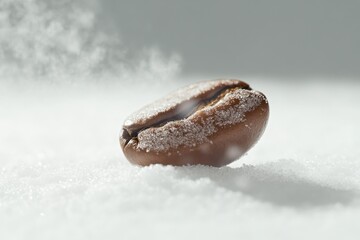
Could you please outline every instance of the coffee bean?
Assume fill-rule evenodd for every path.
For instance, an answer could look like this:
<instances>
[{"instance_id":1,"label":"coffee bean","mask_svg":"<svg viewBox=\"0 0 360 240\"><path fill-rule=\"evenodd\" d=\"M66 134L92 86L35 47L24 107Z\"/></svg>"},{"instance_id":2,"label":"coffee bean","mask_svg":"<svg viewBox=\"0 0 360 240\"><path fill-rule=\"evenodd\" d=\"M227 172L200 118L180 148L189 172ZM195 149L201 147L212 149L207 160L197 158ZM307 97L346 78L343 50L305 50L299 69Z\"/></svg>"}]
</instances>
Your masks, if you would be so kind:
<instances>
[{"instance_id":1,"label":"coffee bean","mask_svg":"<svg viewBox=\"0 0 360 240\"><path fill-rule=\"evenodd\" d=\"M266 126L269 114L269 107L266 97L262 93L252 90L247 83L237 80L217 80L197 83L178 90L159 100L141 109L128 117L124 123L120 137L120 145L127 159L132 163L144 166L153 164L176 165L194 165L199 164L219 167L229 164L243 155L256 143L261 136Z\"/></svg>"}]
</instances>

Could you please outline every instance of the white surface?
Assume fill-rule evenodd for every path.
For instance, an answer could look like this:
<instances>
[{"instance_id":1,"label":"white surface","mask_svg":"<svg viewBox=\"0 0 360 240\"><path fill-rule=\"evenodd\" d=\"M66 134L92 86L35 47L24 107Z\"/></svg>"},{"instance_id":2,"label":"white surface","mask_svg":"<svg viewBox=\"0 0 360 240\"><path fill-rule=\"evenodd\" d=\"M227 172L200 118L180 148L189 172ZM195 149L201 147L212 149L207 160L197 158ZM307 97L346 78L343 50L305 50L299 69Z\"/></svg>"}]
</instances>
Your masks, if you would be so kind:
<instances>
[{"instance_id":1,"label":"white surface","mask_svg":"<svg viewBox=\"0 0 360 240\"><path fill-rule=\"evenodd\" d=\"M180 83L172 82L167 87L151 84L144 84L135 92L137 85L127 86L119 84L98 85L60 86L31 85L10 87L4 83L0 87L0 239L198 239L202 237L206 239L357 239L360 233L358 220L360 216L359 192L360 188L359 138L360 132L358 125L360 114L358 109L360 84L349 81L341 82L312 80L289 83L285 81L246 79L255 89L263 91L268 97L271 110L270 122L263 138L246 156L230 166L218 169L203 166L189 167L154 166L143 168L130 165L122 155L117 138L124 118L139 107L177 87Z\"/></svg>"}]
</instances>

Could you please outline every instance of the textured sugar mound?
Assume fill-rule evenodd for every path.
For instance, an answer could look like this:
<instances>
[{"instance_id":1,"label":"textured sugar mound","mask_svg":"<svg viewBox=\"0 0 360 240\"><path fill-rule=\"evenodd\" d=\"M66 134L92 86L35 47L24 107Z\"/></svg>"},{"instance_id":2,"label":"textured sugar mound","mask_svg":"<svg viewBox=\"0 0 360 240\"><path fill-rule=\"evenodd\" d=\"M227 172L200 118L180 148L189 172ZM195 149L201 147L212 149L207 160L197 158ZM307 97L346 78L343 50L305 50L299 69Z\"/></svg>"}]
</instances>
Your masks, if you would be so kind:
<instances>
[{"instance_id":1,"label":"textured sugar mound","mask_svg":"<svg viewBox=\"0 0 360 240\"><path fill-rule=\"evenodd\" d=\"M347 81L330 82L317 80L300 82L247 79L251 84L265 93L269 101L271 112L267 129L257 145L245 156L230 166L218 168L200 166L186 167L175 167L158 165L141 168L130 164L122 154L118 141L118 134L122 123L134 107L129 102L135 92L121 86L114 86L110 88L82 88L63 91L57 87L22 91L18 89L9 90L1 85L0 90L0 239L32 239L36 240L61 239L75 240L86 239L152 239L195 239L200 237L209 240L222 238L227 239L314 239L318 240L359 239L360 197L360 127L360 114L358 110L360 83ZM146 95L136 97L133 103L140 107L149 96L156 97L156 93L168 91L169 86L154 87L146 86L149 91Z\"/></svg>"}]
</instances>

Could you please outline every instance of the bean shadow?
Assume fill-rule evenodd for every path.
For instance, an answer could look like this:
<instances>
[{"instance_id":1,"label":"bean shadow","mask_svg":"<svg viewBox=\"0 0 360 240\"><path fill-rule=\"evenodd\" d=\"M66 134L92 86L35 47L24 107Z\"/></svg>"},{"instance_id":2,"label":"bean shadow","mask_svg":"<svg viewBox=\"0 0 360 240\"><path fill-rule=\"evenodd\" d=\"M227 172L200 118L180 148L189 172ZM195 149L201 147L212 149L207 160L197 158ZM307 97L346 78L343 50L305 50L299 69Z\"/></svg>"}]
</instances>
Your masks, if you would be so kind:
<instances>
[{"instance_id":1,"label":"bean shadow","mask_svg":"<svg viewBox=\"0 0 360 240\"><path fill-rule=\"evenodd\" d=\"M207 178L217 185L229 190L247 195L255 199L275 205L280 206L298 208L311 208L331 205L335 204L348 205L352 203L357 197L357 190L339 189L334 188L320 184L305 178L294 175L275 173L276 164L278 164L280 169L283 163L272 163L271 169L267 165L254 166L245 165L239 168L224 167L219 169L205 166L185 167L176 168L177 177L182 178L189 178L195 180Z\"/></svg>"}]
</instances>

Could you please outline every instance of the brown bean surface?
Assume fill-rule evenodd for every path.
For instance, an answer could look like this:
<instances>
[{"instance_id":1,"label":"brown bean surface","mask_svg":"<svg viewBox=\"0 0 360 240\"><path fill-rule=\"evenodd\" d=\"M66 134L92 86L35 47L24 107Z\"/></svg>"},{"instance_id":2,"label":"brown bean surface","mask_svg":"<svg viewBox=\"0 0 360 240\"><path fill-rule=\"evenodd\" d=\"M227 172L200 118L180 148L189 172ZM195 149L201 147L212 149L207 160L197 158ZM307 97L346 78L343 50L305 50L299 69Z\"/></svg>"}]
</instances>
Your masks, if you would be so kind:
<instances>
[{"instance_id":1,"label":"brown bean surface","mask_svg":"<svg viewBox=\"0 0 360 240\"><path fill-rule=\"evenodd\" d=\"M181 89L139 110L127 118L123 126L120 138L120 144L127 159L132 163L144 166L152 164L177 165L191 165L200 164L220 167L229 164L243 155L256 143L261 136L266 126L269 114L269 107L266 97L262 93L252 90L247 83L237 80L217 80L196 83Z\"/></svg>"}]
</instances>

